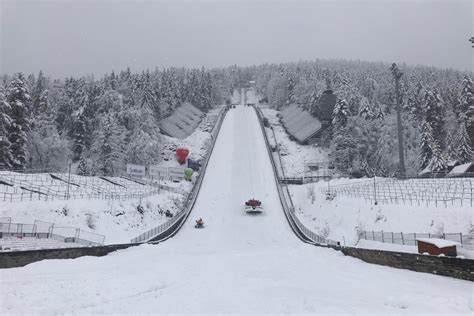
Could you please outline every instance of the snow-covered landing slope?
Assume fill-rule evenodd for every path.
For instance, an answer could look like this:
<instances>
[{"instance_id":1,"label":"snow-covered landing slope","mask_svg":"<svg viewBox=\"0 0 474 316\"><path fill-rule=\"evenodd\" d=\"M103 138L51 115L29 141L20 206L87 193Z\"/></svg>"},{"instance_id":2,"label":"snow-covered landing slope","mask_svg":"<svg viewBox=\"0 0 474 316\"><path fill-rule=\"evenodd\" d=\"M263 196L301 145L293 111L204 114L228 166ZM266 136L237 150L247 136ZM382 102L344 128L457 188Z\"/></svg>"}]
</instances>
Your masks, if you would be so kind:
<instances>
[{"instance_id":1,"label":"snow-covered landing slope","mask_svg":"<svg viewBox=\"0 0 474 316\"><path fill-rule=\"evenodd\" d=\"M94 313L142 313L157 314L180 313L192 314L227 313L254 314L298 313L327 314L344 313L375 314L473 314L472 283L466 281L367 264L330 249L314 247L300 242L290 230L280 206L269 160L254 109L238 107L228 112L218 138L197 203L189 220L175 237L159 245L145 245L116 252L102 258L86 257L73 260L53 260L38 262L25 267L0 271L1 288L0 313L36 312L89 314ZM263 216L249 216L242 213L243 201L251 196L262 200L266 211ZM193 229L193 219L200 216L206 221L206 229Z\"/></svg>"}]
</instances>

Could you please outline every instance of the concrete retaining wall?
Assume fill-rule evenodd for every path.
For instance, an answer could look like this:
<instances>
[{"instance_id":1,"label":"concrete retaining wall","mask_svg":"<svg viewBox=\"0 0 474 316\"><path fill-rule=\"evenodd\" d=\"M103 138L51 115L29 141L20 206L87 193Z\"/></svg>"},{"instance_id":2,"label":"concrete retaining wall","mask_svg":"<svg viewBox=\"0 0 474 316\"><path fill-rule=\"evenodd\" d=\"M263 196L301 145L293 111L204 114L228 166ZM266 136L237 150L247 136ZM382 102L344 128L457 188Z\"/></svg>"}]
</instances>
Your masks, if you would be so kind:
<instances>
[{"instance_id":1,"label":"concrete retaining wall","mask_svg":"<svg viewBox=\"0 0 474 316\"><path fill-rule=\"evenodd\" d=\"M470 281L474 281L474 260L449 257L442 257L426 255L406 253L367 249L348 247L331 247L340 251L346 255L360 259L366 262L387 266L395 268L406 269L418 272L423 272L456 278Z\"/></svg>"},{"instance_id":2,"label":"concrete retaining wall","mask_svg":"<svg viewBox=\"0 0 474 316\"><path fill-rule=\"evenodd\" d=\"M116 245L112 245L93 247L72 248L54 249L30 250L26 251L4 252L0 252L0 268L6 268L21 267L34 262L49 259L72 259L84 256L104 256L111 252L139 245L141 244L118 244Z\"/></svg>"}]
</instances>

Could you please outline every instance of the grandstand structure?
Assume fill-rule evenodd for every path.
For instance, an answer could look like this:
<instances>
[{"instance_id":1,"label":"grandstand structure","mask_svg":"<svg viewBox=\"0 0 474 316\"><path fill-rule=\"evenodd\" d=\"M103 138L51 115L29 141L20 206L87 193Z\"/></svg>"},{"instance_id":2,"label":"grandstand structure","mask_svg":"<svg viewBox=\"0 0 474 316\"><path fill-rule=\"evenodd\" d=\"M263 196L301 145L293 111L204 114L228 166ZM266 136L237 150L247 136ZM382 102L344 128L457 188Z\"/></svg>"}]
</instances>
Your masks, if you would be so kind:
<instances>
[{"instance_id":1,"label":"grandstand structure","mask_svg":"<svg viewBox=\"0 0 474 316\"><path fill-rule=\"evenodd\" d=\"M176 109L173 114L159 122L160 130L163 134L179 139L183 139L187 137L193 133L205 115L204 113L188 102L185 102L184 104Z\"/></svg>"},{"instance_id":2,"label":"grandstand structure","mask_svg":"<svg viewBox=\"0 0 474 316\"><path fill-rule=\"evenodd\" d=\"M7 202L39 200L53 200L57 199L61 200L72 199L118 199L123 200L141 198L157 194L162 190L170 191L175 193L184 194L183 190L179 189L171 180L169 184L162 183L158 184L144 180L137 180L125 177L102 177L82 176L73 174L61 173L23 173L11 171L0 171L0 201Z\"/></svg>"},{"instance_id":3,"label":"grandstand structure","mask_svg":"<svg viewBox=\"0 0 474 316\"><path fill-rule=\"evenodd\" d=\"M281 121L285 129L290 135L292 137L302 144L310 144L315 143L320 140L322 129L322 123L317 118L312 116L309 112L304 110L296 105L293 104L289 106L281 112Z\"/></svg>"},{"instance_id":4,"label":"grandstand structure","mask_svg":"<svg viewBox=\"0 0 474 316\"><path fill-rule=\"evenodd\" d=\"M474 178L422 178L401 180L390 178L378 178L360 181L355 183L345 184L321 188L321 192L328 194L333 194L358 198L362 198L367 201L385 204L422 205L421 204L447 207L452 205L465 206L474 206Z\"/></svg>"}]
</instances>

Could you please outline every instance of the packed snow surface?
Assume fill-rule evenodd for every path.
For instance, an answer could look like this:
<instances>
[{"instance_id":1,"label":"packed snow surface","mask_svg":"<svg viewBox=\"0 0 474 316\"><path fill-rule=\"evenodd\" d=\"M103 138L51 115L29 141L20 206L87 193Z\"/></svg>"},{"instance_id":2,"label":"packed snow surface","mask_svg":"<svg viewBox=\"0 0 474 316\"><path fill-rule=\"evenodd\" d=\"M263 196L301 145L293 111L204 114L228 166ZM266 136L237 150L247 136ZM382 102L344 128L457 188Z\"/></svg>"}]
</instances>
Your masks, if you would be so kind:
<instances>
[{"instance_id":1,"label":"packed snow surface","mask_svg":"<svg viewBox=\"0 0 474 316\"><path fill-rule=\"evenodd\" d=\"M193 314L227 313L250 314L302 313L321 314L349 313L368 314L472 314L474 308L472 300L472 282L368 264L335 251L304 244L296 238L286 222L279 200L270 162L254 109L238 107L228 113L221 130L196 204L188 221L174 238L157 245L144 245L116 252L104 257L84 257L72 260L50 260L34 263L22 268L0 270L1 288L0 314L45 313L51 314L68 313L83 314L102 313L161 314L178 313ZM267 212L257 217L243 213L244 202L253 197L262 201ZM202 217L205 223L205 229L195 229L193 218Z\"/></svg>"}]
</instances>

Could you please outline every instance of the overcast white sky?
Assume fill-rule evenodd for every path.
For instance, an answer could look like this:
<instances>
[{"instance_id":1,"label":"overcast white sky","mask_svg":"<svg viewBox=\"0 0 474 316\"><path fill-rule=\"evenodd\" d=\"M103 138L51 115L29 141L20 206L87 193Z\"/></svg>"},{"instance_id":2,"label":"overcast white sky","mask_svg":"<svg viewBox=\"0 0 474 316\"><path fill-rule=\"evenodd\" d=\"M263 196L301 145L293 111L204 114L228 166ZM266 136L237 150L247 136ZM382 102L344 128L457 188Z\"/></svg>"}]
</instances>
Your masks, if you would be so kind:
<instances>
[{"instance_id":1,"label":"overcast white sky","mask_svg":"<svg viewBox=\"0 0 474 316\"><path fill-rule=\"evenodd\" d=\"M442 1L415 0L409 1L372 0L368 1L230 1L131 1L65 1L0 0L1 20L0 73L37 72L41 69L54 77L89 74L101 75L112 70L120 70L130 66L134 72L147 68L177 66L226 66L234 64L243 65L328 58L358 59L371 61L402 62L472 70L474 50L467 39L473 35L473 1L446 0Z\"/></svg>"}]
</instances>

